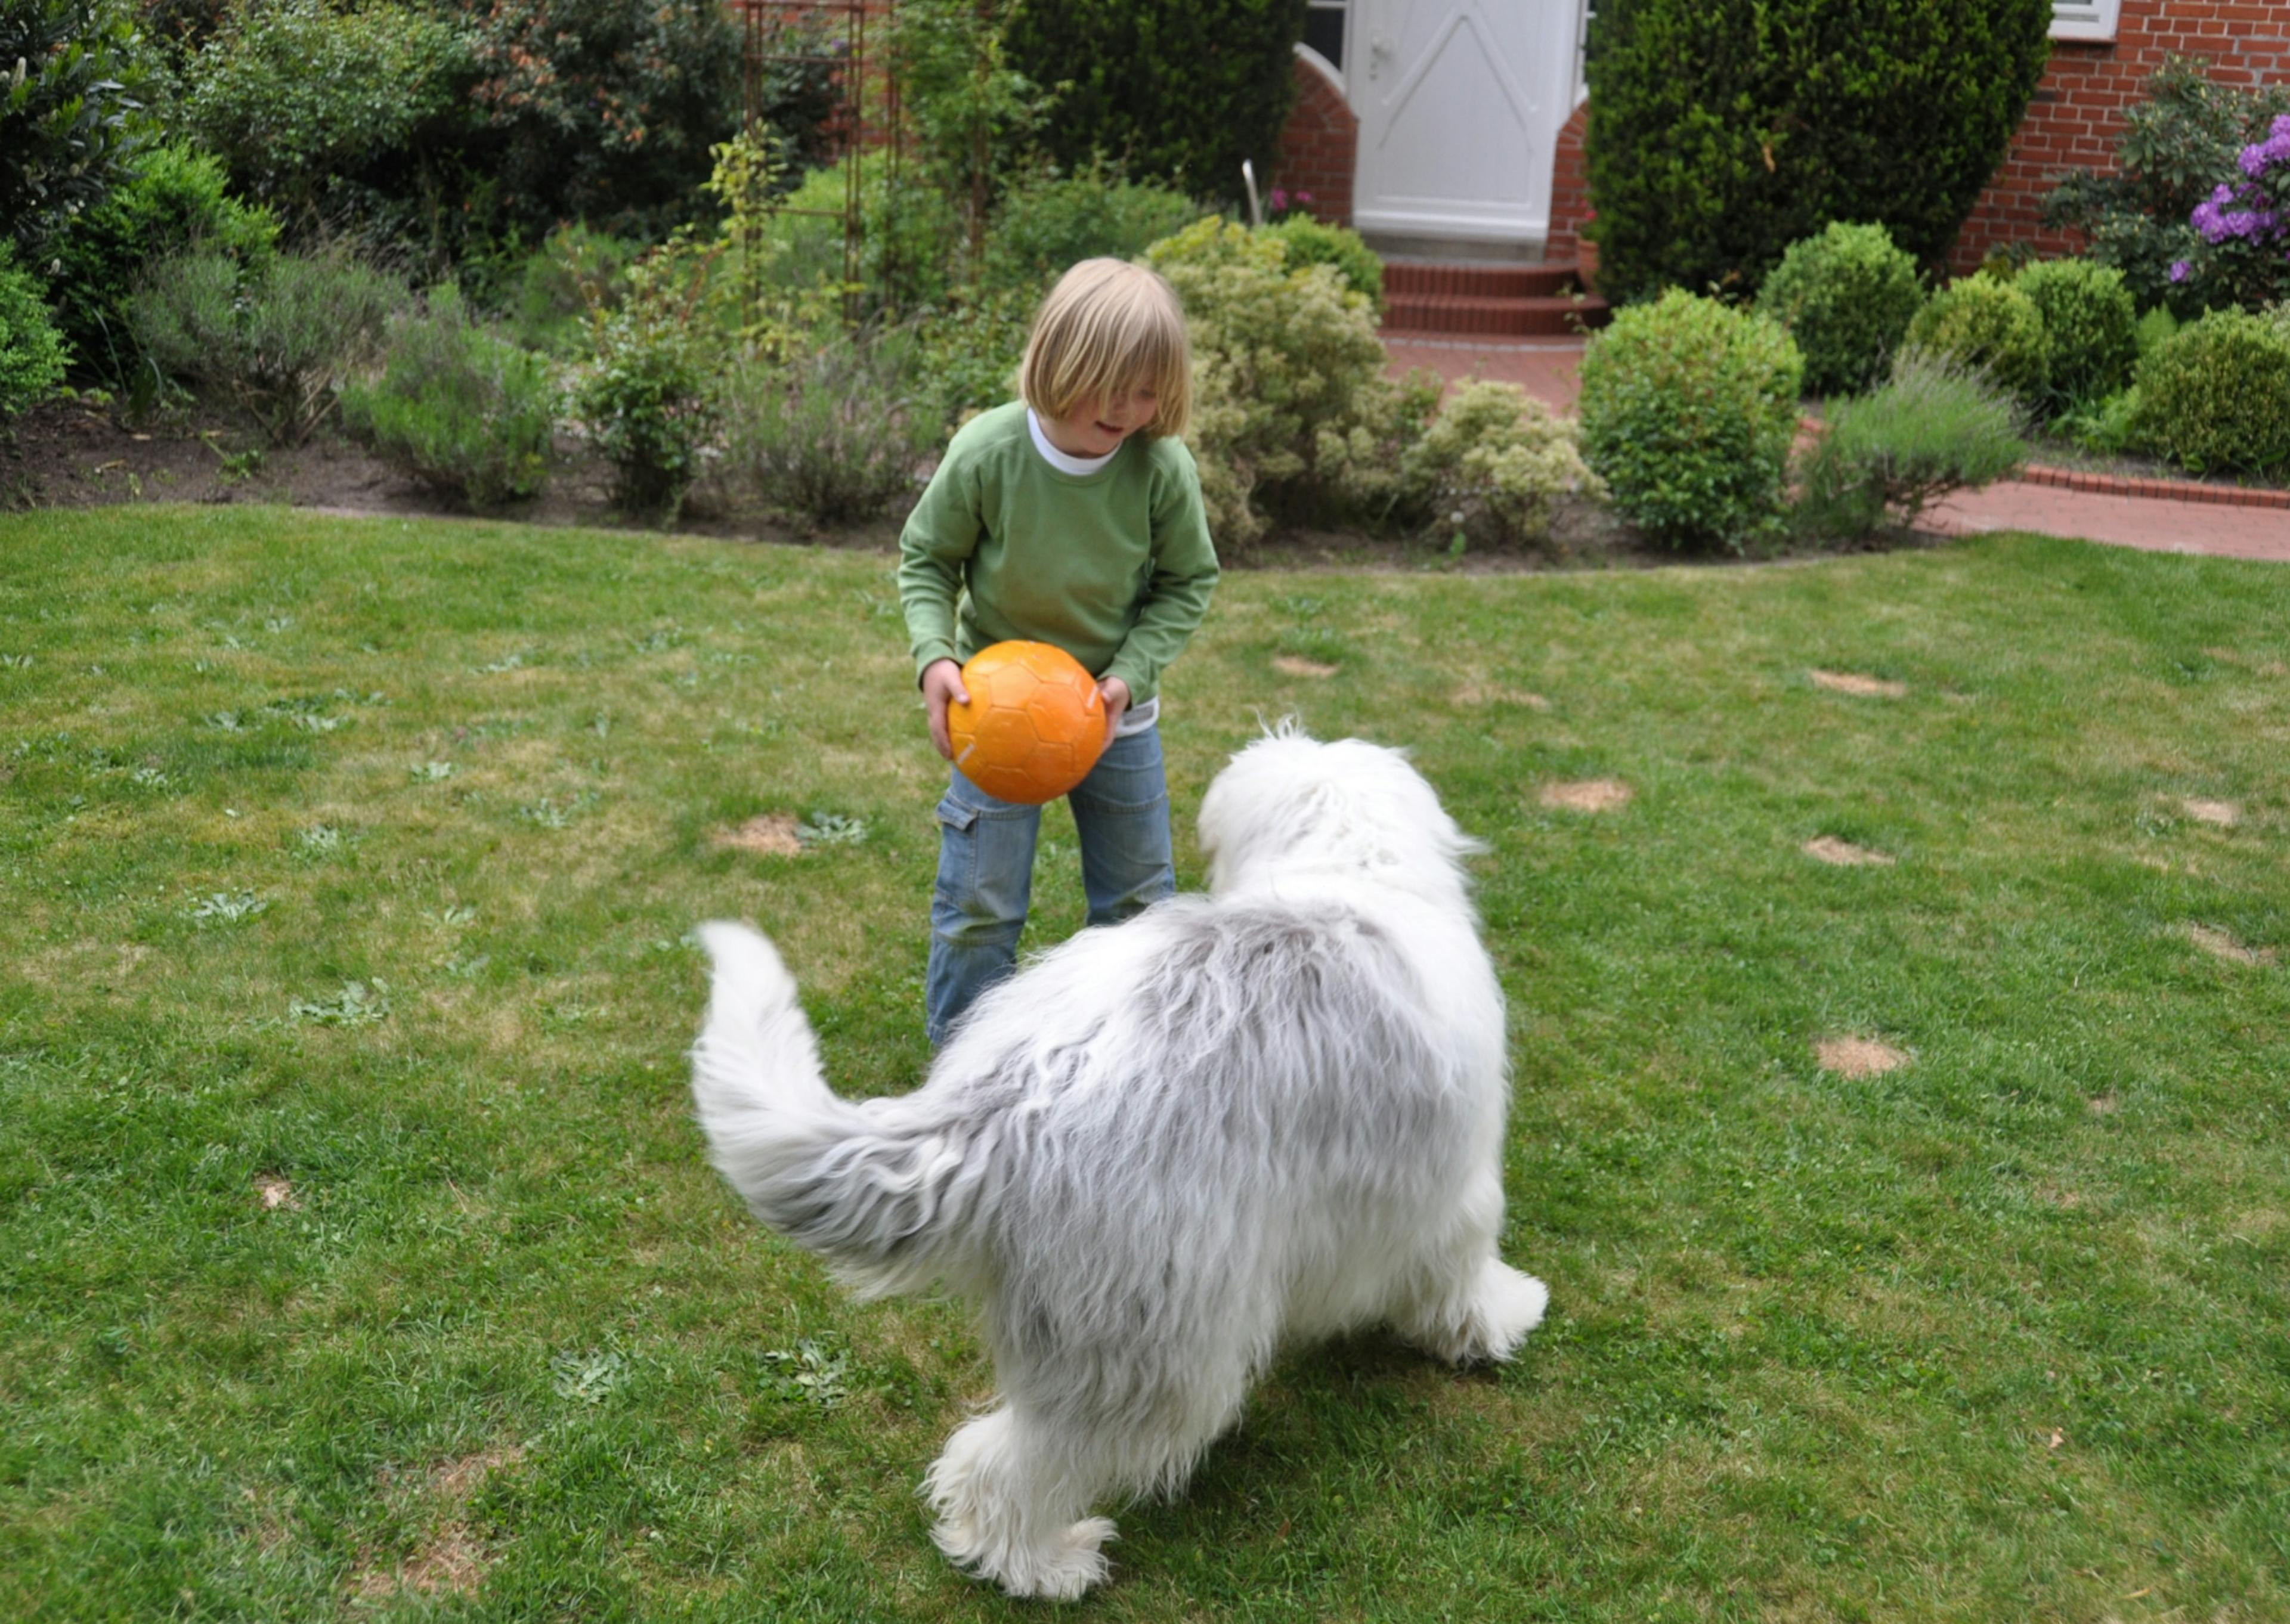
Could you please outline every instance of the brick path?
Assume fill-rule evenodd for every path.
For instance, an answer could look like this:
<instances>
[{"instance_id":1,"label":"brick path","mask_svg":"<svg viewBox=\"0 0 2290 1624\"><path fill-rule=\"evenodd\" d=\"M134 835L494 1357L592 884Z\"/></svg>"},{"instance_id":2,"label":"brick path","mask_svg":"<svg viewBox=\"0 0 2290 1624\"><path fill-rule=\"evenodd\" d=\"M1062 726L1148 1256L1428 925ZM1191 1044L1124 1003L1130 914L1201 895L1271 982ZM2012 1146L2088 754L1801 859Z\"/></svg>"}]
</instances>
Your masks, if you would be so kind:
<instances>
[{"instance_id":1,"label":"brick path","mask_svg":"<svg viewBox=\"0 0 2290 1624\"><path fill-rule=\"evenodd\" d=\"M2119 495L2012 480L1958 496L1928 514L1926 526L1943 534L1965 534L2000 529L2022 530L2147 549L2290 563L2290 508L2247 507ZM1507 343L1468 340L1429 341L1411 337L1386 340L1394 374L1426 366L1454 380L1475 377L1511 381L1561 410L1571 408L1578 390L1576 370L1584 347L1581 340Z\"/></svg>"}]
</instances>

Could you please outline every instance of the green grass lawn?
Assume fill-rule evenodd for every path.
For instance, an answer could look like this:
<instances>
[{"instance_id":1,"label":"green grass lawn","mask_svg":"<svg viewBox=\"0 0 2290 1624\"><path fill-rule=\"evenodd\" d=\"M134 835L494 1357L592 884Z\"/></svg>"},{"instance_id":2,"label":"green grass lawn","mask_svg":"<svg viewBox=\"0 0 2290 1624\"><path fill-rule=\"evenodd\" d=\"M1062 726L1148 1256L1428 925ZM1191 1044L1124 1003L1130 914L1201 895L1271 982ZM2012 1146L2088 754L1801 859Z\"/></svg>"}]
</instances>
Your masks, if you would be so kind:
<instances>
[{"instance_id":1,"label":"green grass lawn","mask_svg":"<svg viewBox=\"0 0 2290 1624\"><path fill-rule=\"evenodd\" d=\"M1553 1314L1513 1366L1459 1376L1378 1335L1285 1357L1181 1500L1123 1512L1115 1581L1083 1607L1103 1620L2244 1620L2290 1615L2290 570L1999 537L1949 548L1777 567L1523 576L1235 574L1167 689L1181 881L1198 883L1190 817L1222 757L1276 717L1405 745L1488 853L1475 865L1515 1037L1506 1256L1551 1283ZM705 996L693 922L742 915L781 942L845 1092L903 1091L925 1073L919 992L938 788L884 556L232 508L0 516L0 1617L980 1620L1047 1616L960 1579L930 1548L917 1477L991 1375L958 1306L849 1303L814 1263L751 1224L702 1159L683 1061ZM1081 916L1069 820L1047 821L1036 940L1056 940ZM1850 1036L1887 1043L1909 1063L1857 1077L1818 1064L1815 1044ZM725 849L720 832L776 813L811 832L793 855ZM1600 779L1633 793L1603 812L1545 806L1547 787ZM1834 867L1801 849L1825 836L1894 860ZM1886 692L1838 692L1814 672L1880 678Z\"/></svg>"}]
</instances>

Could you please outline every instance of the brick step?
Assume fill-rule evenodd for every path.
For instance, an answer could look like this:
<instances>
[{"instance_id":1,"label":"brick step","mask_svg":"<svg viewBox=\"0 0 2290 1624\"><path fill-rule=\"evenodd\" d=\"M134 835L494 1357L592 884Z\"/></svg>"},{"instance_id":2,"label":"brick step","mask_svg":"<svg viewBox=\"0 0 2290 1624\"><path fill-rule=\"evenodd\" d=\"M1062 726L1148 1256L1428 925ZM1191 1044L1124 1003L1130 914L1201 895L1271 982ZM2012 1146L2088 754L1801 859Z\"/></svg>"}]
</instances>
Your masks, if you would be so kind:
<instances>
[{"instance_id":1,"label":"brick step","mask_svg":"<svg viewBox=\"0 0 2290 1624\"><path fill-rule=\"evenodd\" d=\"M1399 260L1384 263L1384 287L1387 297L1441 296L1482 298L1549 298L1565 292L1573 283L1573 267L1572 260L1530 265L1480 265Z\"/></svg>"},{"instance_id":2,"label":"brick step","mask_svg":"<svg viewBox=\"0 0 2290 1624\"><path fill-rule=\"evenodd\" d=\"M1518 337L1575 334L1586 327L1604 326L1609 314L1605 301L1594 296L1566 293L1526 297L1479 297L1458 295L1388 295L1382 326L1388 335Z\"/></svg>"}]
</instances>

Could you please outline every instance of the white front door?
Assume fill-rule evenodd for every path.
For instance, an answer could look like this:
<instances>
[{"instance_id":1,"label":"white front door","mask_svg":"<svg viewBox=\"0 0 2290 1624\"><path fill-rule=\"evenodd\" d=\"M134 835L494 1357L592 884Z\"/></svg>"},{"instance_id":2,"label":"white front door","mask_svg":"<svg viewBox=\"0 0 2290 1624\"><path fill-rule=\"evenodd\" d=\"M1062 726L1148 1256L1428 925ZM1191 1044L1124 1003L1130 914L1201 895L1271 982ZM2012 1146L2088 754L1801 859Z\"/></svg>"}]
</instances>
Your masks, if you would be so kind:
<instances>
[{"instance_id":1,"label":"white front door","mask_svg":"<svg viewBox=\"0 0 2290 1624\"><path fill-rule=\"evenodd\" d=\"M1573 106L1575 37L1581 0L1355 0L1345 76L1359 124L1353 223L1362 230L1395 235L1536 244L1548 233L1556 137Z\"/></svg>"}]
</instances>

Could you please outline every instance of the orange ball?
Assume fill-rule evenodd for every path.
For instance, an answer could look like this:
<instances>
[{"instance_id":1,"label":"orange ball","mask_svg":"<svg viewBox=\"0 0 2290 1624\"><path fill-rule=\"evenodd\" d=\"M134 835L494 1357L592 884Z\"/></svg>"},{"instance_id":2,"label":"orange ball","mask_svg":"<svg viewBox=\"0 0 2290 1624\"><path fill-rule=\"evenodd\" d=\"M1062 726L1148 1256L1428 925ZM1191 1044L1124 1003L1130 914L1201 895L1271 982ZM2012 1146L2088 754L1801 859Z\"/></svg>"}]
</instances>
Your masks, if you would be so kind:
<instances>
[{"instance_id":1,"label":"orange ball","mask_svg":"<svg viewBox=\"0 0 2290 1624\"><path fill-rule=\"evenodd\" d=\"M983 648L963 667L962 677L971 702L949 704L947 720L957 767L977 787L1003 800L1031 804L1046 803L1069 792L1087 775L1105 747L1105 710L1095 679L1064 650L1039 642L1005 641Z\"/></svg>"}]
</instances>

